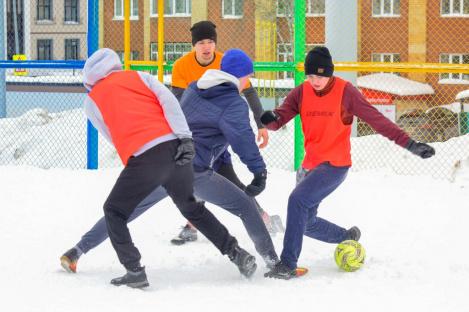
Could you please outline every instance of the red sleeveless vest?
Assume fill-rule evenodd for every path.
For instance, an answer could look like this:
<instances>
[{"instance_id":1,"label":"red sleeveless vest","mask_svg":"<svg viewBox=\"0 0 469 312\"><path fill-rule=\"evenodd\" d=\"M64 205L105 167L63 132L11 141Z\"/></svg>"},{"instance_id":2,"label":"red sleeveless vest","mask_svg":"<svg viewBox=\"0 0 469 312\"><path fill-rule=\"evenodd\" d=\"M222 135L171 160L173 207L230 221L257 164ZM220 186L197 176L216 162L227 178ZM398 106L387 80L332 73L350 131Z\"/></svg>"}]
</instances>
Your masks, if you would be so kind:
<instances>
[{"instance_id":1,"label":"red sleeveless vest","mask_svg":"<svg viewBox=\"0 0 469 312\"><path fill-rule=\"evenodd\" d=\"M335 76L335 83L329 93L321 97L317 96L309 82L304 82L302 88L303 94L300 115L302 123L304 138L305 157L303 163L303 167L310 170L324 162L328 162L332 165L337 166L351 166L351 146L350 142L351 126L343 124L341 116L342 97L346 83L347 82Z\"/></svg>"},{"instance_id":2,"label":"red sleeveless vest","mask_svg":"<svg viewBox=\"0 0 469 312\"><path fill-rule=\"evenodd\" d=\"M149 89L141 79L138 73L134 71L119 71L111 74L96 84L93 88L89 95L98 107L102 115L104 121L109 130L114 145L124 165L126 165L129 158L145 144L161 136L171 133L173 133L164 115L163 110L159 101L155 94Z\"/></svg>"}]
</instances>

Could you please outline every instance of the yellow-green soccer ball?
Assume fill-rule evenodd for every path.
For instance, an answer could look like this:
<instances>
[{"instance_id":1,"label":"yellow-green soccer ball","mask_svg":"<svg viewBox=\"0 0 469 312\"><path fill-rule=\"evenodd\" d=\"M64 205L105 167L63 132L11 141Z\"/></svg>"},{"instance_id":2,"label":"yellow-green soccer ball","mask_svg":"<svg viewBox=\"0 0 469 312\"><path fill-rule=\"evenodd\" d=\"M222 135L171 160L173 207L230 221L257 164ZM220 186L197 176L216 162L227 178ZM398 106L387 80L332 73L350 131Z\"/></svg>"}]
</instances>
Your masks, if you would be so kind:
<instances>
[{"instance_id":1,"label":"yellow-green soccer ball","mask_svg":"<svg viewBox=\"0 0 469 312\"><path fill-rule=\"evenodd\" d=\"M365 250L362 245L358 242L353 240L347 240L342 242L336 247L335 252L335 261L339 268L343 270L348 272L352 272L357 270L363 265L365 258Z\"/></svg>"}]
</instances>

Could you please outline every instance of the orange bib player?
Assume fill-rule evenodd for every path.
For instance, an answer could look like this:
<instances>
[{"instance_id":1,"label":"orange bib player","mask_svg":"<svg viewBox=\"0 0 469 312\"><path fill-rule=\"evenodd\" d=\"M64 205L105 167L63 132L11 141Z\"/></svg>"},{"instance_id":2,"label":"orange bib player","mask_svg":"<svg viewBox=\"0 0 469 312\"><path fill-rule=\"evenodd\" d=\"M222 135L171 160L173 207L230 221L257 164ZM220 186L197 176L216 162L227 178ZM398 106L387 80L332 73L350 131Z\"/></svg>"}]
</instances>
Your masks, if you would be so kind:
<instances>
[{"instance_id":1,"label":"orange bib player","mask_svg":"<svg viewBox=\"0 0 469 312\"><path fill-rule=\"evenodd\" d=\"M216 51L216 45L217 39L216 26L210 21L201 21L193 25L191 29L192 44L194 48L193 51L178 59L174 64L172 72L172 93L180 100L184 91L188 88L189 84L200 79L205 72L210 69L220 69L223 53ZM243 89L242 93L245 97L247 102L253 113L258 130L258 135L257 140L262 142L259 147L262 148L268 145L268 133L260 121L260 117L263 111L259 98L255 90L249 82L247 87ZM215 161L213 168L216 172L229 180L242 190L246 187L243 182L239 179L232 166L230 153L227 151ZM269 232L272 236L277 233L284 232L284 228L280 216L276 215L270 215L256 202L257 208L262 217ZM182 229L182 230L171 242L176 245L180 245L197 240L197 230L188 222Z\"/></svg>"}]
</instances>

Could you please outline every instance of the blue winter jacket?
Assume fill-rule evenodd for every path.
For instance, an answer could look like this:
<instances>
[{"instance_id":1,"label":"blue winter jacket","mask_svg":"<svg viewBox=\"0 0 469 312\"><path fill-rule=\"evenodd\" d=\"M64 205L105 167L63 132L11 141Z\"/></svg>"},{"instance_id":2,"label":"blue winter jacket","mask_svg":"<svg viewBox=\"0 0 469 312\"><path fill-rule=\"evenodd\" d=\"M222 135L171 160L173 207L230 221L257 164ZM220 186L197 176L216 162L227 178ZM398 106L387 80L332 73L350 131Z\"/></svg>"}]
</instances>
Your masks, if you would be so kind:
<instances>
[{"instance_id":1,"label":"blue winter jacket","mask_svg":"<svg viewBox=\"0 0 469 312\"><path fill-rule=\"evenodd\" d=\"M196 153L193 162L194 170L201 171L211 168L216 160L225 152L229 145L253 174L264 171L266 167L255 140L255 136L250 125L248 105L244 99L240 96L237 85L239 81L233 76L219 70L208 70L198 81L191 83L184 93L181 99L181 106L193 136Z\"/></svg>"}]
</instances>

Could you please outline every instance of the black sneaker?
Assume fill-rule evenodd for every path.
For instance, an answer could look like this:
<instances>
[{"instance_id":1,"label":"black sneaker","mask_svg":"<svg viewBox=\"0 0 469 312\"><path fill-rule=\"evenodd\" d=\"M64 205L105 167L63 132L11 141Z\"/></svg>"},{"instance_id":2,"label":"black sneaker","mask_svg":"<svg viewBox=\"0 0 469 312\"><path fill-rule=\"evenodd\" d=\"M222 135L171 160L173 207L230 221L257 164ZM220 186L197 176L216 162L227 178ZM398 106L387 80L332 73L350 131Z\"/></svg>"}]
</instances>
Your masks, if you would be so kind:
<instances>
[{"instance_id":1,"label":"black sneaker","mask_svg":"<svg viewBox=\"0 0 469 312\"><path fill-rule=\"evenodd\" d=\"M148 287L149 285L145 271L145 267L140 267L142 268L137 269L137 271L130 271L128 270L126 274L124 276L112 279L110 284L117 286L125 285L132 288L141 288Z\"/></svg>"},{"instance_id":2,"label":"black sneaker","mask_svg":"<svg viewBox=\"0 0 469 312\"><path fill-rule=\"evenodd\" d=\"M236 264L241 274L249 279L253 275L257 268L257 264L255 262L255 257L250 254L236 244L235 244L229 253L228 256L231 261Z\"/></svg>"},{"instance_id":3,"label":"black sneaker","mask_svg":"<svg viewBox=\"0 0 469 312\"><path fill-rule=\"evenodd\" d=\"M79 255L78 250L74 247L63 254L60 259L61 265L67 272L72 273L76 273L77 263L78 260L80 256Z\"/></svg>"},{"instance_id":4,"label":"black sneaker","mask_svg":"<svg viewBox=\"0 0 469 312\"><path fill-rule=\"evenodd\" d=\"M347 230L347 239L350 240L359 241L361 234L360 229L356 226L354 226Z\"/></svg>"},{"instance_id":5,"label":"black sneaker","mask_svg":"<svg viewBox=\"0 0 469 312\"><path fill-rule=\"evenodd\" d=\"M182 229L178 236L172 239L171 243L175 245L182 245L186 243L187 242L192 242L197 240L197 230L189 224L186 224Z\"/></svg>"},{"instance_id":6,"label":"black sneaker","mask_svg":"<svg viewBox=\"0 0 469 312\"><path fill-rule=\"evenodd\" d=\"M263 258L265 262L267 268L271 270L272 269L276 266L276 264L280 261L277 256L272 257L274 256L266 255L268 256L263 256Z\"/></svg>"},{"instance_id":7,"label":"black sneaker","mask_svg":"<svg viewBox=\"0 0 469 312\"><path fill-rule=\"evenodd\" d=\"M297 277L296 273L296 269L291 269L281 262L278 262L272 270L264 274L264 278L265 277L288 280L292 278Z\"/></svg>"}]
</instances>

